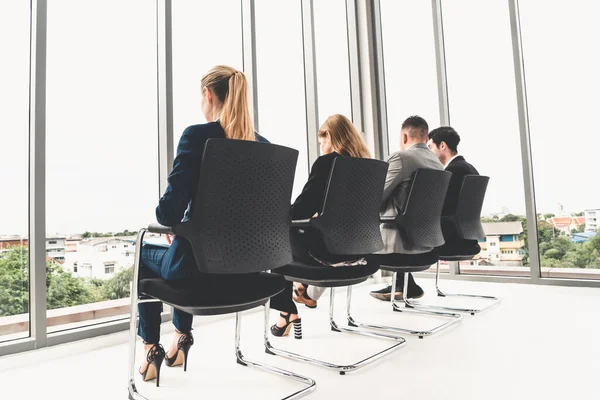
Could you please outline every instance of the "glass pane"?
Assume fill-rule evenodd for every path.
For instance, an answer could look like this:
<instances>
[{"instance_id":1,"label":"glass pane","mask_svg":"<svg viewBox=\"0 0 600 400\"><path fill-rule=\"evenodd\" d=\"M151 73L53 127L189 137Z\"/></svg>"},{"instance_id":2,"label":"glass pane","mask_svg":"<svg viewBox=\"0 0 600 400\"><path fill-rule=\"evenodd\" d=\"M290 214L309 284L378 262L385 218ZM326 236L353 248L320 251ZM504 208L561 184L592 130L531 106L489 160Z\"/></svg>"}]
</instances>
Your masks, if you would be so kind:
<instances>
[{"instance_id":1,"label":"glass pane","mask_svg":"<svg viewBox=\"0 0 600 400\"><path fill-rule=\"evenodd\" d=\"M300 151L294 184L293 199L299 194L308 177L307 133L306 122L303 48L301 9L301 2L293 2L273 0L257 0L256 5L257 76L259 124L260 134L273 143L283 145Z\"/></svg>"},{"instance_id":2,"label":"glass pane","mask_svg":"<svg viewBox=\"0 0 600 400\"><path fill-rule=\"evenodd\" d=\"M419 115L427 121L431 129L438 127L440 122L439 113L437 83L435 51L432 10L430 1L415 0L381 0L382 29L388 130L389 153L393 153L400 149L400 131L402 123L406 118L412 115Z\"/></svg>"},{"instance_id":3,"label":"glass pane","mask_svg":"<svg viewBox=\"0 0 600 400\"><path fill-rule=\"evenodd\" d=\"M600 4L596 2L576 0L566 3L522 0L520 4L521 22L535 186L535 190L542 275L546 277L600 279L600 235L597 235L600 215L600 193L596 179L592 178L597 163L597 149L600 144L597 129L596 115L600 107L600 78L599 69L600 49L597 43L600 32L597 17L600 13Z\"/></svg>"},{"instance_id":4,"label":"glass pane","mask_svg":"<svg viewBox=\"0 0 600 400\"><path fill-rule=\"evenodd\" d=\"M481 242L482 251L475 260L468 263L461 263L461 273L529 276L525 214L522 166L508 3L504 0L492 0L484 2L473 0L443 2L443 11L451 124L462 138L457 151L482 174L491 177L482 210L486 240Z\"/></svg>"},{"instance_id":5,"label":"glass pane","mask_svg":"<svg viewBox=\"0 0 600 400\"><path fill-rule=\"evenodd\" d=\"M192 125L206 122L201 110L201 94L200 87L201 77L212 67L218 65L227 65L243 71L241 4L239 0L224 0L207 2L194 0L177 0L172 4L173 69L174 150L176 150L179 139L185 128ZM223 29L223 19L225 15L228 21L227 29Z\"/></svg>"},{"instance_id":6,"label":"glass pane","mask_svg":"<svg viewBox=\"0 0 600 400\"><path fill-rule=\"evenodd\" d=\"M83 2L76 0L51 1L48 6L47 87L47 284L48 332L129 316L128 300L135 248L135 235L140 228L155 220L154 211L158 195L156 12L155 4L144 0L126 1ZM130 28L135 20L135 29Z\"/></svg>"},{"instance_id":7,"label":"glass pane","mask_svg":"<svg viewBox=\"0 0 600 400\"><path fill-rule=\"evenodd\" d=\"M28 1L2 2L0 6L0 50L2 54L2 73L0 77L0 108L2 115L0 119L0 169L4 172L2 176L2 187L10 193L0 196L0 342L29 336L28 226L28 151L29 119L29 89L30 7Z\"/></svg>"},{"instance_id":8,"label":"glass pane","mask_svg":"<svg viewBox=\"0 0 600 400\"><path fill-rule=\"evenodd\" d=\"M352 120L350 84L350 73L348 49L348 41L346 15L346 1L342 0L314 1L315 46L316 56L319 125L323 124L328 117L334 114L342 114Z\"/></svg>"}]
</instances>

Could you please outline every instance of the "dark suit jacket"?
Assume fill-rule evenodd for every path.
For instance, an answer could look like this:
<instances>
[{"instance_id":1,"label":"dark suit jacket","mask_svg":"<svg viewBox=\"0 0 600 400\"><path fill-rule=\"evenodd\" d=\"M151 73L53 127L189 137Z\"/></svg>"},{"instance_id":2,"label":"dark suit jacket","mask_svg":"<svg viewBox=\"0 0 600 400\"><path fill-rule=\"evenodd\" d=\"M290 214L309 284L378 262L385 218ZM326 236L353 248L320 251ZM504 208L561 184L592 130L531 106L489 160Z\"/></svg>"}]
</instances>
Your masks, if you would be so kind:
<instances>
[{"instance_id":1,"label":"dark suit jacket","mask_svg":"<svg viewBox=\"0 0 600 400\"><path fill-rule=\"evenodd\" d=\"M190 207L193 197L196 192L205 145L208 139L215 138L225 138L225 133L219 122L208 123L190 126L184 130L177 148L177 154L174 160L173 168L168 178L168 186L156 209L156 218L159 223L166 226L173 226L178 224L189 217ZM169 248L162 261L163 266L168 265L168 268L163 268L163 279L177 279L193 277L199 272L189 242L182 237L176 236ZM266 139L256 134L257 141L269 143Z\"/></svg>"},{"instance_id":2,"label":"dark suit jacket","mask_svg":"<svg viewBox=\"0 0 600 400\"><path fill-rule=\"evenodd\" d=\"M293 219L307 219L312 217L317 213L321 213L323 206L327 184L329 179L333 162L340 154L333 152L326 155L320 156L313 165L307 182L302 191L293 204L291 211ZM309 250L315 256L323 260L333 262L338 262L357 258L353 256L334 255L328 252L322 237L320 233L312 228L306 228L302 229L292 229L291 236L292 247L294 259L311 264L316 263L308 254Z\"/></svg>"},{"instance_id":3,"label":"dark suit jacket","mask_svg":"<svg viewBox=\"0 0 600 400\"><path fill-rule=\"evenodd\" d=\"M456 210L458 199L464 176L470 174L479 175L477 170L461 156L457 156L446 166L445 170L451 172L452 176L450 181L443 208L442 216L448 216L454 214ZM477 241L467 240L460 240L454 226L446 219L442 218L442 229L446 244L442 246L439 250L441 254L448 254L459 253L469 254L477 251L472 249L472 247L478 247Z\"/></svg>"},{"instance_id":4,"label":"dark suit jacket","mask_svg":"<svg viewBox=\"0 0 600 400\"><path fill-rule=\"evenodd\" d=\"M478 171L469 163L465 160L463 156L457 156L446 166L445 170L451 172L452 176L450 181L443 208L442 215L445 216L454 214L456 210L459 194L464 176L470 174L479 175Z\"/></svg>"}]
</instances>

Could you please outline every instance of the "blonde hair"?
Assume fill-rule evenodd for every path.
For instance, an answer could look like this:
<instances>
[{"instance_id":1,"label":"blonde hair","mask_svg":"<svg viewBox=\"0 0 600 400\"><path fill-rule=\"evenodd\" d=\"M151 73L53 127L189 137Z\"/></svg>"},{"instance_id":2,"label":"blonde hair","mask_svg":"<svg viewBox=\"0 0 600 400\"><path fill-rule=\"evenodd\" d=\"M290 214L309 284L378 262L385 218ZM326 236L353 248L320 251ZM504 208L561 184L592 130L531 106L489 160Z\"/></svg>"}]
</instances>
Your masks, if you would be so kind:
<instances>
[{"instance_id":1,"label":"blonde hair","mask_svg":"<svg viewBox=\"0 0 600 400\"><path fill-rule=\"evenodd\" d=\"M330 138L333 148L338 154L343 155L360 158L372 158L362 137L358 132L350 120L341 114L335 114L326 119L318 134L323 137L328 134Z\"/></svg>"},{"instance_id":2,"label":"blonde hair","mask_svg":"<svg viewBox=\"0 0 600 400\"><path fill-rule=\"evenodd\" d=\"M211 89L222 104L222 109L219 121L225 132L226 138L231 139L244 140L248 140L252 141L256 140L253 124L249 110L248 103L248 85L244 73L228 66L220 65L214 67L210 70L202 77L201 84L202 91L206 88Z\"/></svg>"}]
</instances>

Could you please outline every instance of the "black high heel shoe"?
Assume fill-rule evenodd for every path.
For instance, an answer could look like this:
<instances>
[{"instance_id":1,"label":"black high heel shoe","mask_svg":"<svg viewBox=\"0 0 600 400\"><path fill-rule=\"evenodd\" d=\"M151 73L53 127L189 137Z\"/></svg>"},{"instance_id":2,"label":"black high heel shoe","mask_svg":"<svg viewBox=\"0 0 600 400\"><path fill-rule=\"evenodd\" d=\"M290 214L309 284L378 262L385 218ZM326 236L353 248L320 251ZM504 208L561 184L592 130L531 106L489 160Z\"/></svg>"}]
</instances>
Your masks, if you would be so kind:
<instances>
[{"instance_id":1,"label":"black high heel shoe","mask_svg":"<svg viewBox=\"0 0 600 400\"><path fill-rule=\"evenodd\" d=\"M160 375L160 371L162 363L165 358L165 352L163 347L159 344L154 344L150 349L147 354L147 360L148 364L145 371L140 373L142 376L144 382L154 379L156 379L156 386L159 387Z\"/></svg>"},{"instance_id":2,"label":"black high heel shoe","mask_svg":"<svg viewBox=\"0 0 600 400\"><path fill-rule=\"evenodd\" d=\"M192 335L190 331L190 333L186 333L181 336L178 341L176 354L172 357L166 357L165 363L169 367L173 367L178 366L184 364L184 373L187 369L188 355L190 347L194 344L194 340Z\"/></svg>"},{"instance_id":3,"label":"black high heel shoe","mask_svg":"<svg viewBox=\"0 0 600 400\"><path fill-rule=\"evenodd\" d=\"M294 335L295 339L302 339L302 333L301 318L295 319L297 320L289 321L289 319L291 314L284 315L283 313L280 313L280 316L285 319L286 323L283 327L279 327L275 324L270 328L272 335L280 337L288 335L291 329L292 325L294 326Z\"/></svg>"}]
</instances>

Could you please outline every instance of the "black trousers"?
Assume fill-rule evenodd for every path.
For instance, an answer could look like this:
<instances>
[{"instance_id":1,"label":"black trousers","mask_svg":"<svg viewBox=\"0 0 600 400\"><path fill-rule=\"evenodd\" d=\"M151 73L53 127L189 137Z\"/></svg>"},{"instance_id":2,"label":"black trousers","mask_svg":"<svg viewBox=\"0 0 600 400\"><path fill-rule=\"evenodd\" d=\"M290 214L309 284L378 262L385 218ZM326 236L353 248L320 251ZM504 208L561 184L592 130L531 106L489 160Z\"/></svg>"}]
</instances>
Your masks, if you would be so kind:
<instances>
[{"instance_id":1,"label":"black trousers","mask_svg":"<svg viewBox=\"0 0 600 400\"><path fill-rule=\"evenodd\" d=\"M293 259L306 264L315 265L320 265L309 255L309 251L314 254L319 256L323 260L333 261L338 257L326 253L325 246L319 233L309 228L300 230L298 229L291 229L290 237ZM293 282L287 280L284 291L271 298L271 307L280 311L295 314L299 313L297 307L292 297L293 291ZM273 270L277 274L277 269Z\"/></svg>"}]
</instances>

